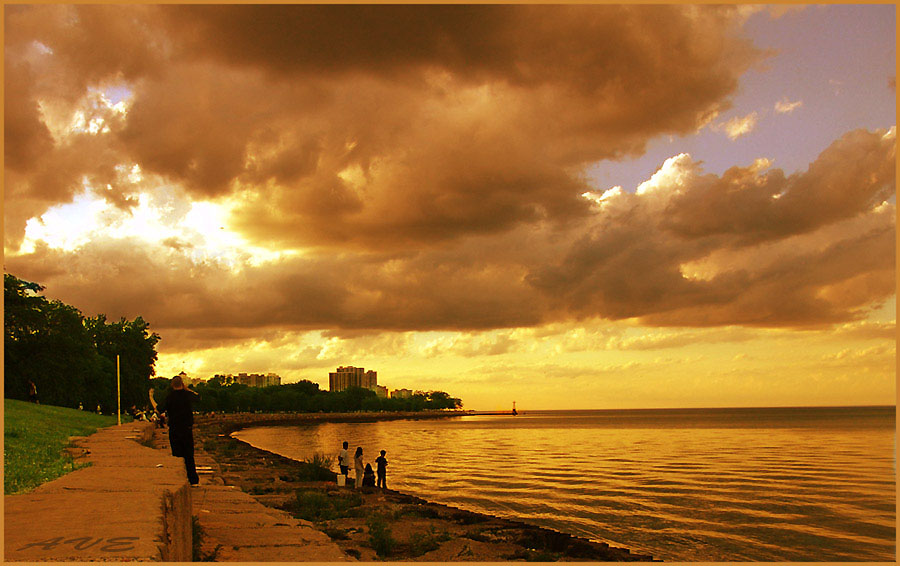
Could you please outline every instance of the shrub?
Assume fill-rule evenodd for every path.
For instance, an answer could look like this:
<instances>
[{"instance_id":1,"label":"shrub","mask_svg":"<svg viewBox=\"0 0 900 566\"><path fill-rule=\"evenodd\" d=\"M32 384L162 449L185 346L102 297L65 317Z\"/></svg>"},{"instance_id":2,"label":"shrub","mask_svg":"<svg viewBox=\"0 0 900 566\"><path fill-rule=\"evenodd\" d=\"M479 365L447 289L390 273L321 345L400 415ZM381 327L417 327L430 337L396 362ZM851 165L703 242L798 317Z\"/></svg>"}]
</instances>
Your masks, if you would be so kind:
<instances>
[{"instance_id":1,"label":"shrub","mask_svg":"<svg viewBox=\"0 0 900 566\"><path fill-rule=\"evenodd\" d=\"M392 538L392 533L384 517L380 515L372 515L367 522L369 533L369 543L378 556L385 557L390 555L396 545L396 541Z\"/></svg>"},{"instance_id":2,"label":"shrub","mask_svg":"<svg viewBox=\"0 0 900 566\"><path fill-rule=\"evenodd\" d=\"M191 517L192 543L192 561L196 562L201 560L201 547L205 532L199 522L199 518L195 515Z\"/></svg>"},{"instance_id":3,"label":"shrub","mask_svg":"<svg viewBox=\"0 0 900 566\"><path fill-rule=\"evenodd\" d=\"M443 542L450 540L451 536L447 531L437 532L434 527L430 527L428 531L415 533L410 536L409 541L410 551L413 556L420 556L426 553L438 549Z\"/></svg>"},{"instance_id":4,"label":"shrub","mask_svg":"<svg viewBox=\"0 0 900 566\"><path fill-rule=\"evenodd\" d=\"M358 516L359 512L359 508L363 505L364 501L361 495L355 492L351 492L348 494L342 494L337 497L332 497L330 500L333 506L336 517L342 518Z\"/></svg>"},{"instance_id":5,"label":"shrub","mask_svg":"<svg viewBox=\"0 0 900 566\"><path fill-rule=\"evenodd\" d=\"M338 518L352 517L358 515L358 511L363 502L362 497L356 493L336 495L330 496L318 490L298 490L295 498L283 507L295 517L315 522L320 522Z\"/></svg>"},{"instance_id":6,"label":"shrub","mask_svg":"<svg viewBox=\"0 0 900 566\"><path fill-rule=\"evenodd\" d=\"M327 470L331 470L333 463L333 457L322 453L317 453L310 457L305 459L304 462L310 465L319 467Z\"/></svg>"},{"instance_id":7,"label":"shrub","mask_svg":"<svg viewBox=\"0 0 900 566\"><path fill-rule=\"evenodd\" d=\"M297 494L296 498L290 505L289 511L295 516L302 519L312 521L321 521L330 519L334 517L333 508L328 497L324 494L317 491L309 491L299 490Z\"/></svg>"}]
</instances>

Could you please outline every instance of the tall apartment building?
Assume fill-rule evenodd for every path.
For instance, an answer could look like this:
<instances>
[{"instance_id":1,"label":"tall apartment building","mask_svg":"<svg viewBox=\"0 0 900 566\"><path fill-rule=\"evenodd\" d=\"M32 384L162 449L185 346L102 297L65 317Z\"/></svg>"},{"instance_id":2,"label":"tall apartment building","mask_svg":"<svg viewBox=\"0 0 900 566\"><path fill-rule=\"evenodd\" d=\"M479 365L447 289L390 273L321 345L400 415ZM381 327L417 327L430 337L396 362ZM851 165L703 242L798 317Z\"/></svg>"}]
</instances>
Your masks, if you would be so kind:
<instances>
[{"instance_id":1,"label":"tall apartment building","mask_svg":"<svg viewBox=\"0 0 900 566\"><path fill-rule=\"evenodd\" d=\"M329 372L329 390L333 392L342 391L350 387L360 387L375 390L377 386L377 372L371 370L366 372L364 368L359 368L351 366L341 366L334 372Z\"/></svg>"}]
</instances>

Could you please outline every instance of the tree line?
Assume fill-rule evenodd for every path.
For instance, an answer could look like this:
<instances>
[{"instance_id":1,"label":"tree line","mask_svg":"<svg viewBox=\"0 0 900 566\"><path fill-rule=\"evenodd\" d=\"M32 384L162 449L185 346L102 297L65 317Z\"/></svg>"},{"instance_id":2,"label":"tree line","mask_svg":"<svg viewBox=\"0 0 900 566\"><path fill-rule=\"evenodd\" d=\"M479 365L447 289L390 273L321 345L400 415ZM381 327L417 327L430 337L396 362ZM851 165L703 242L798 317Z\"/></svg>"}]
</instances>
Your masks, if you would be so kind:
<instances>
[{"instance_id":1,"label":"tree line","mask_svg":"<svg viewBox=\"0 0 900 566\"><path fill-rule=\"evenodd\" d=\"M49 300L41 294L45 288L39 284L4 273L4 383L6 398L28 400L29 382L35 383L40 403L95 411L98 405L105 414L116 411L116 355L119 355L122 410L148 408L150 387L154 389L157 403L162 402L169 388L169 378L155 377L156 346L161 337L149 330L149 324L139 316L133 320L108 321L105 315L86 317L76 308L57 300ZM219 378L214 378L193 388L201 395L194 408L203 412L306 412L411 411L461 408L461 400L441 391L432 391L405 398L382 398L369 389L354 387L338 392L322 391L316 383L305 380L295 383L259 388L234 383L226 384Z\"/></svg>"},{"instance_id":2,"label":"tree line","mask_svg":"<svg viewBox=\"0 0 900 566\"><path fill-rule=\"evenodd\" d=\"M380 398L374 391L359 387L351 387L343 391L335 392L321 390L318 384L307 380L286 384L264 387L253 387L237 383L225 384L219 379L214 378L191 387L199 394L199 398L194 404L195 409L202 412L271 412L329 413L356 412L409 411L455 409L463 407L461 400L441 391L432 391L416 394L406 398ZM154 397L158 403L163 401L169 386L169 380L162 378L153 379Z\"/></svg>"},{"instance_id":3,"label":"tree line","mask_svg":"<svg viewBox=\"0 0 900 566\"><path fill-rule=\"evenodd\" d=\"M115 412L117 405L116 356L119 356L122 411L133 405L142 406L147 402L148 382L155 373L154 365L157 359L156 345L161 337L149 330L149 324L139 316L133 320L108 321L105 315L86 317L76 308L57 300L49 300L41 294L44 286L4 273L4 375L5 397L15 399L28 399L29 381L35 385L40 403L76 408L80 405L87 410L96 410L98 406L106 413Z\"/></svg>"}]
</instances>

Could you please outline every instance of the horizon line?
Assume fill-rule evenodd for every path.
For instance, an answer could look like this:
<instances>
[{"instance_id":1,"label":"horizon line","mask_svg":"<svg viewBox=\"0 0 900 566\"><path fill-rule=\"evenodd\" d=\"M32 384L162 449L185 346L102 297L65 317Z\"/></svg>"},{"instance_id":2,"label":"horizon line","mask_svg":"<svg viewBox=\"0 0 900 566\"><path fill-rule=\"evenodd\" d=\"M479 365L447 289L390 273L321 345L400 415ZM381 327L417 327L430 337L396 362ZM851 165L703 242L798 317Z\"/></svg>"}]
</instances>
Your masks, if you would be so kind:
<instances>
[{"instance_id":1,"label":"horizon line","mask_svg":"<svg viewBox=\"0 0 900 566\"><path fill-rule=\"evenodd\" d=\"M725 406L703 407L652 407L630 408L581 408L573 409L569 408L565 409L523 409L517 408L518 413L541 411L653 411L676 410L709 410L716 409L720 410L731 409L813 409L836 408L881 408L890 407L896 409L896 402L892 404L872 404L850 405L795 405L773 406ZM468 409L464 408L461 410L482 411L494 411L503 409Z\"/></svg>"}]
</instances>

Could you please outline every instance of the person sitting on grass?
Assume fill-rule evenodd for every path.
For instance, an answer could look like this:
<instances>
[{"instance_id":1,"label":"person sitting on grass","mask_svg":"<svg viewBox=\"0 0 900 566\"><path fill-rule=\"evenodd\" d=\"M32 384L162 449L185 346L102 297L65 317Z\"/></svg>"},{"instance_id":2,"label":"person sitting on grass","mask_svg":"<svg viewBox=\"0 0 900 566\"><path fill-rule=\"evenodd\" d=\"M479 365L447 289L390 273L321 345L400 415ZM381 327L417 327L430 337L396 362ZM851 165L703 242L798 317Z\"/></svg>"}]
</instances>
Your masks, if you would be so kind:
<instances>
[{"instance_id":1,"label":"person sitting on grass","mask_svg":"<svg viewBox=\"0 0 900 566\"><path fill-rule=\"evenodd\" d=\"M362 487L375 487L375 473L372 468L370 464L366 464L363 476L362 483Z\"/></svg>"}]
</instances>

